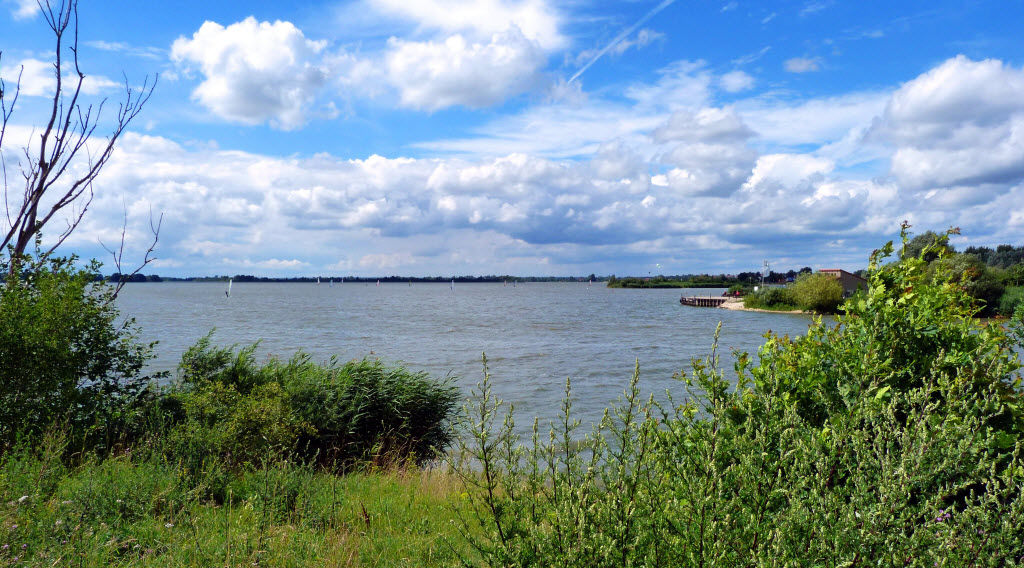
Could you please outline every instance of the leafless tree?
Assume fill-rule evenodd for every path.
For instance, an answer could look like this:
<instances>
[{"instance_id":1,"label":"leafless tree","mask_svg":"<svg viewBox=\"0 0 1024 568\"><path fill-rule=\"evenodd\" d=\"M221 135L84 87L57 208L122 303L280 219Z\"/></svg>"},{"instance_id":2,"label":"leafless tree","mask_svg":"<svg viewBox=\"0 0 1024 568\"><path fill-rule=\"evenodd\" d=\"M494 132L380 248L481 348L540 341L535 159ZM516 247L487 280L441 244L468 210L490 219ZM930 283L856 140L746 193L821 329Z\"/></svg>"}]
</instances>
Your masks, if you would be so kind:
<instances>
[{"instance_id":1,"label":"leafless tree","mask_svg":"<svg viewBox=\"0 0 1024 568\"><path fill-rule=\"evenodd\" d=\"M112 257L115 270L119 277L111 297L115 299L126 283L145 266L156 259L152 256L159 238L159 233L163 217L162 213L154 224L152 211L150 211L150 228L154 238L146 252L142 261L131 273L123 274L122 269L124 254L125 238L127 230L127 207L125 206L124 222L120 238L120 245L116 250L100 242L103 247Z\"/></svg>"},{"instance_id":2,"label":"leafless tree","mask_svg":"<svg viewBox=\"0 0 1024 568\"><path fill-rule=\"evenodd\" d=\"M51 247L41 254L49 255L66 240L80 223L94 196L93 182L109 159L120 136L148 101L156 84L156 78L150 85L148 76L139 90L134 89L125 78L125 99L118 104L116 122L105 140L89 145L98 124L107 99L94 106L80 101L86 76L81 69L78 56L78 0L37 0L44 18L54 35L55 43L53 69L56 85L47 122L39 133L38 147L26 143L22 150L24 157L18 164L24 184L10 185L8 166L3 153L4 137L20 93L21 79L20 72L11 95L0 78L0 166L2 170L7 229L0 234L0 252L9 251L11 273L15 270L18 260L59 212L63 211L66 224ZM151 224L156 244L159 225ZM152 260L147 252L143 265Z\"/></svg>"}]
</instances>

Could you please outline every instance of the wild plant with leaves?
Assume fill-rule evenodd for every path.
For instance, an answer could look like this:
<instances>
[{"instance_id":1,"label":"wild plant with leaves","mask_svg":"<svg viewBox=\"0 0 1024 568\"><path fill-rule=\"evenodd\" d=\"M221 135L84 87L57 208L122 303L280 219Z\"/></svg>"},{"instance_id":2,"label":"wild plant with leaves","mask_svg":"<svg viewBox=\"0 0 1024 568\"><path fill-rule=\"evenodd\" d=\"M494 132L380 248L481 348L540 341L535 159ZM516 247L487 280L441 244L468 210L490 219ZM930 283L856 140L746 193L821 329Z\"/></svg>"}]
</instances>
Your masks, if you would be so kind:
<instances>
[{"instance_id":1,"label":"wild plant with leaves","mask_svg":"<svg viewBox=\"0 0 1024 568\"><path fill-rule=\"evenodd\" d=\"M133 319L122 317L113 303L114 287L95 282L99 264L94 262L82 268L76 257L62 258L37 254L19 257L16 263L9 258L0 258L0 272L8 275L0 284L0 453L6 451L20 438L35 440L47 430L56 426L66 429L72 440L70 446L75 451L86 449L108 450L140 425L140 396L147 390L151 377L142 372L153 346L138 342L138 329Z\"/></svg>"},{"instance_id":2,"label":"wild plant with leaves","mask_svg":"<svg viewBox=\"0 0 1024 568\"><path fill-rule=\"evenodd\" d=\"M167 434L162 443L171 458L188 460L201 469L203 463L214 461L236 468L288 458L317 464L338 472L371 464L383 465L424 464L432 460L452 443L451 417L458 408L459 389L449 381L436 381L424 372L416 372L370 359L341 362L334 358L320 365L302 351L287 359L269 357L261 364L256 357L257 344L239 349L212 346L209 334L185 352L180 363L178 380L161 392L154 406L153 418L162 422L155 430Z\"/></svg>"},{"instance_id":3,"label":"wild plant with leaves","mask_svg":"<svg viewBox=\"0 0 1024 568\"><path fill-rule=\"evenodd\" d=\"M679 376L689 394L684 400L641 398L638 367L620 404L585 437L571 414L571 391L568 383L560 421L543 440L536 424L531 445L516 440L512 413L491 395L488 373L467 416L461 458L454 465L465 485L462 532L477 555L462 559L466 565L663 566L801 566L805 565L1024 566L1024 457L1022 451L1021 366L1014 351L1024 345L1020 311L1010 327L976 321L971 300L952 274L938 280L925 273L922 257L884 265L893 250L891 242L872 255L867 292L850 300L835 326L816 320L804 338L768 336L755 361L745 353L736 355L735 378L726 377L716 353Z\"/></svg>"}]
</instances>

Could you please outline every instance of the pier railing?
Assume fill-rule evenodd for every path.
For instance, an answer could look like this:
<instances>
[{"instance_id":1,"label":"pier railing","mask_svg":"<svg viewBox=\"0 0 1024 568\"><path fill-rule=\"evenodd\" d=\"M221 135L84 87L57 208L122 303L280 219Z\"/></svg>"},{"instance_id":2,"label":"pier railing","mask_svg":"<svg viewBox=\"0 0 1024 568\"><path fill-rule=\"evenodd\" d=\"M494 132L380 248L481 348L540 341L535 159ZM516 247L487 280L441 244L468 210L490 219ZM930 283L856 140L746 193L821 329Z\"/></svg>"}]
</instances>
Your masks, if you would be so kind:
<instances>
[{"instance_id":1,"label":"pier railing","mask_svg":"<svg viewBox=\"0 0 1024 568\"><path fill-rule=\"evenodd\" d=\"M680 303L684 305L696 307L718 307L726 302L727 298L723 297L688 297L684 296L680 298Z\"/></svg>"}]
</instances>

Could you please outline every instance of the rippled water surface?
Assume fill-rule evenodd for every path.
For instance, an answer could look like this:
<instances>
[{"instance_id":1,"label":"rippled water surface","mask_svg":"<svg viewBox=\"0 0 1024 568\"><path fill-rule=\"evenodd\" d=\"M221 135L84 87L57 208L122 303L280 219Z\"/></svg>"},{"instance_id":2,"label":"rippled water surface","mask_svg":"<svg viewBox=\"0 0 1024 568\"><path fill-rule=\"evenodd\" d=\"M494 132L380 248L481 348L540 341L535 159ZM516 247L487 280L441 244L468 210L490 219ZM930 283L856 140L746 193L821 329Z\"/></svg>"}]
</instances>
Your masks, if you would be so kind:
<instances>
[{"instance_id":1,"label":"rippled water surface","mask_svg":"<svg viewBox=\"0 0 1024 568\"><path fill-rule=\"evenodd\" d=\"M755 352L767 330L790 335L803 334L811 320L809 316L744 312L680 306L680 290L626 290L582 283L458 284L369 284L235 283L229 299L222 283L151 283L127 285L117 301L121 311L141 324L144 341L159 340L154 370L174 370L183 351L215 327L213 343L221 345L261 343L260 356L274 355L286 357L301 349L322 362L335 355L344 360L373 356L439 377L451 376L468 392L482 377L481 354L486 353L498 396L516 404L518 423L526 425L537 415L544 421L555 418L567 376L573 380L574 408L586 423L599 419L605 407L621 395L638 359L645 393L685 392L672 377L673 373L688 368L691 358L708 356L717 323L723 323L719 347L724 367L731 368L732 349ZM692 290L687 295L718 295L723 290Z\"/></svg>"}]
</instances>

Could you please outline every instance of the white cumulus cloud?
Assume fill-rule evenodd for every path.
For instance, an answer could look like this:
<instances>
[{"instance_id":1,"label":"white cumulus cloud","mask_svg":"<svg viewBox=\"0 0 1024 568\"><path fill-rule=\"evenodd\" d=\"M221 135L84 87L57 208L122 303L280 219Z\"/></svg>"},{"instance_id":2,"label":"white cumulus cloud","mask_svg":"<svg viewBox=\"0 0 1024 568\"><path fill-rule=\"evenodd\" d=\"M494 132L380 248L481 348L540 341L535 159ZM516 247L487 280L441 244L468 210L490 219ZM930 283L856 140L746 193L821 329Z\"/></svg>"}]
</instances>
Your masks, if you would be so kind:
<instances>
[{"instance_id":1,"label":"white cumulus cloud","mask_svg":"<svg viewBox=\"0 0 1024 568\"><path fill-rule=\"evenodd\" d=\"M675 144L660 160L674 167L658 180L687 196L700 195L726 196L737 190L750 175L757 159L757 153L747 145L747 141L755 135L731 109L709 108L696 112L680 111L673 114L670 119L652 132L652 138L657 142Z\"/></svg>"},{"instance_id":2,"label":"white cumulus cloud","mask_svg":"<svg viewBox=\"0 0 1024 568\"><path fill-rule=\"evenodd\" d=\"M569 40L560 32L561 17L556 9L543 0L525 0L518 2L494 0L420 0L412 2L405 0L369 0L369 7L382 13L411 21L421 28L428 30L437 30L450 35L458 33L478 38L505 33L511 28L519 29L523 36L536 43L546 51L555 50L566 46Z\"/></svg>"},{"instance_id":3,"label":"white cumulus cloud","mask_svg":"<svg viewBox=\"0 0 1024 568\"><path fill-rule=\"evenodd\" d=\"M1024 180L1024 69L1015 68L997 60L974 61L958 55L905 84L892 95L883 115L870 132L871 138L893 143L892 172L905 186L914 189L954 188L950 191L964 191L964 187L988 187L987 194L1003 192Z\"/></svg>"},{"instance_id":4,"label":"white cumulus cloud","mask_svg":"<svg viewBox=\"0 0 1024 568\"><path fill-rule=\"evenodd\" d=\"M171 58L177 63L186 67L197 65L204 78L193 94L193 98L219 117L232 121L250 124L268 123L283 129L293 129L302 126L326 81L326 70L320 61L327 42L307 40L302 32L289 22L258 22L253 16L226 27L214 22L205 22L191 39L180 37L172 45Z\"/></svg>"},{"instance_id":5,"label":"white cumulus cloud","mask_svg":"<svg viewBox=\"0 0 1024 568\"><path fill-rule=\"evenodd\" d=\"M459 34L453 35L442 41L409 41L392 38L389 42L389 52L386 57L388 80L398 90L402 105L420 109L435 110L457 105L472 107L489 106L526 90L536 83L538 74L547 59L538 45L527 38L515 27L494 35L486 42L471 41Z\"/></svg>"}]
</instances>

